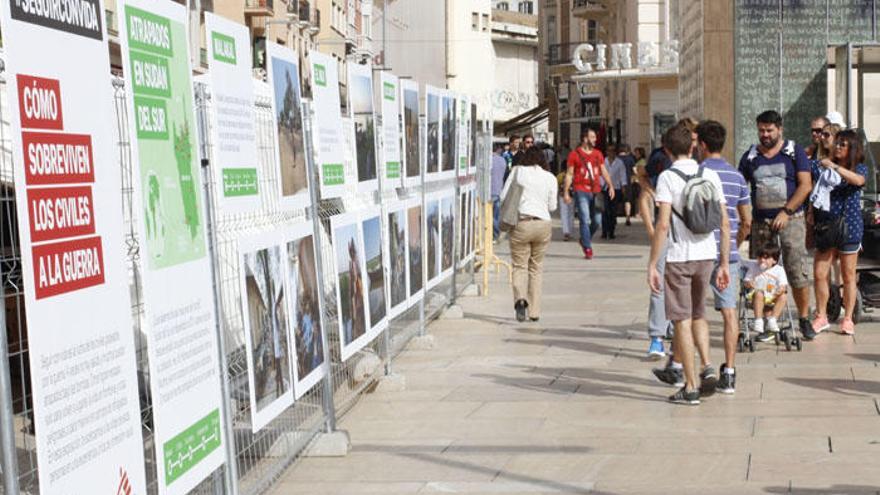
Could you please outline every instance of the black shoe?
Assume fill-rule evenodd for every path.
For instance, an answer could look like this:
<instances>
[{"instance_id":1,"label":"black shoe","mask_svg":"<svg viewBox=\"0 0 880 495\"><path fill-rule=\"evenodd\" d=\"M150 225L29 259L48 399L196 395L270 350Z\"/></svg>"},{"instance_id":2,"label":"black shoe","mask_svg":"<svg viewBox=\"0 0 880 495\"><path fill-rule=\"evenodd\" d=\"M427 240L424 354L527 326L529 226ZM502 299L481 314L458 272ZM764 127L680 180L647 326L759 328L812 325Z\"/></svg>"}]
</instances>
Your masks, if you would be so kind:
<instances>
[{"instance_id":1,"label":"black shoe","mask_svg":"<svg viewBox=\"0 0 880 495\"><path fill-rule=\"evenodd\" d=\"M728 394L733 394L735 391L735 380L736 382L735 368L729 368L724 364L722 363L720 377L715 388L719 393ZM730 373L727 372L729 369Z\"/></svg>"},{"instance_id":2,"label":"black shoe","mask_svg":"<svg viewBox=\"0 0 880 495\"><path fill-rule=\"evenodd\" d=\"M700 374L701 381L699 391L701 397L708 397L714 394L716 390L716 386L718 382L718 376L713 367L707 366Z\"/></svg>"},{"instance_id":3,"label":"black shoe","mask_svg":"<svg viewBox=\"0 0 880 495\"><path fill-rule=\"evenodd\" d=\"M539 317L529 317L530 321L533 322L537 322L539 321Z\"/></svg>"},{"instance_id":4,"label":"black shoe","mask_svg":"<svg viewBox=\"0 0 880 495\"><path fill-rule=\"evenodd\" d=\"M817 335L815 331L814 331L810 322L807 318L800 318L799 321L800 330L803 336L803 340L810 341L814 339Z\"/></svg>"},{"instance_id":5,"label":"black shoe","mask_svg":"<svg viewBox=\"0 0 880 495\"><path fill-rule=\"evenodd\" d=\"M667 366L663 368L655 368L651 370L657 379L666 384L679 387L683 386L685 382L682 369L677 369L670 366Z\"/></svg>"},{"instance_id":6,"label":"black shoe","mask_svg":"<svg viewBox=\"0 0 880 495\"><path fill-rule=\"evenodd\" d=\"M616 238L615 234L609 234L608 238L612 240L616 239Z\"/></svg>"},{"instance_id":7,"label":"black shoe","mask_svg":"<svg viewBox=\"0 0 880 495\"><path fill-rule=\"evenodd\" d=\"M768 330L763 331L754 338L759 342L768 342L776 338L776 333Z\"/></svg>"},{"instance_id":8,"label":"black shoe","mask_svg":"<svg viewBox=\"0 0 880 495\"><path fill-rule=\"evenodd\" d=\"M631 222L628 218L625 223L626 226L631 226Z\"/></svg>"},{"instance_id":9,"label":"black shoe","mask_svg":"<svg viewBox=\"0 0 880 495\"><path fill-rule=\"evenodd\" d=\"M695 405L700 405L700 391L697 390L687 391L686 387L682 387L674 394L669 397L669 401L676 404Z\"/></svg>"},{"instance_id":10,"label":"black shoe","mask_svg":"<svg viewBox=\"0 0 880 495\"><path fill-rule=\"evenodd\" d=\"M515 302L515 308L516 318L518 322L524 322L526 319L526 311L527 303L523 298Z\"/></svg>"}]
</instances>

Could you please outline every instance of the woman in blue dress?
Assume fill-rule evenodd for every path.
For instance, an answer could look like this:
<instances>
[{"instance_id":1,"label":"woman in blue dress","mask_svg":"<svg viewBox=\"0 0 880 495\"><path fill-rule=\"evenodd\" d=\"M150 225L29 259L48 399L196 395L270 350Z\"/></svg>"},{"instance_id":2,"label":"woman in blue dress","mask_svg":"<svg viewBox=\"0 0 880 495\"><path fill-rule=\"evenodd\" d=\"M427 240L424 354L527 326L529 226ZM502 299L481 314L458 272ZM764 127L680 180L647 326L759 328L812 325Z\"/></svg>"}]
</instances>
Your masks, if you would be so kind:
<instances>
[{"instance_id":1,"label":"woman in blue dress","mask_svg":"<svg viewBox=\"0 0 880 495\"><path fill-rule=\"evenodd\" d=\"M813 322L813 328L817 333L830 328L826 312L827 303L829 298L829 276L831 265L835 258L839 259L843 290L843 301L845 316L840 325L841 334L852 335L855 328L852 318L857 297L856 274L856 266L864 229L861 211L862 189L866 181L867 169L863 162L863 147L857 133L852 130L843 130L836 135L829 156L813 162L813 182L818 184L817 189L821 189L820 178L829 170L836 172L840 179L839 183L826 189L828 201L824 205L820 197L815 194L811 197L817 220L823 215L827 218L843 218L846 226L846 234L837 245L825 250L816 250L814 261L814 287L817 307L816 316Z\"/></svg>"}]
</instances>

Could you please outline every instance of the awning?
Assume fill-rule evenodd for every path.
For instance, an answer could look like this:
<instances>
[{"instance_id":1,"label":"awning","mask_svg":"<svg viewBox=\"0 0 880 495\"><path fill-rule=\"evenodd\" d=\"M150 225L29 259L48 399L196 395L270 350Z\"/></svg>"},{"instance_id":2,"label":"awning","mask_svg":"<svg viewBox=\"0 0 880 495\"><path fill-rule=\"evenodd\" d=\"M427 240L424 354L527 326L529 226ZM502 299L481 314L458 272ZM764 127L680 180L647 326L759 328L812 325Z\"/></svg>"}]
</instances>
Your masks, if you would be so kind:
<instances>
[{"instance_id":1,"label":"awning","mask_svg":"<svg viewBox=\"0 0 880 495\"><path fill-rule=\"evenodd\" d=\"M549 107L546 102L521 114L501 124L495 125L494 130L495 134L511 134L523 130L529 129L549 118Z\"/></svg>"}]
</instances>

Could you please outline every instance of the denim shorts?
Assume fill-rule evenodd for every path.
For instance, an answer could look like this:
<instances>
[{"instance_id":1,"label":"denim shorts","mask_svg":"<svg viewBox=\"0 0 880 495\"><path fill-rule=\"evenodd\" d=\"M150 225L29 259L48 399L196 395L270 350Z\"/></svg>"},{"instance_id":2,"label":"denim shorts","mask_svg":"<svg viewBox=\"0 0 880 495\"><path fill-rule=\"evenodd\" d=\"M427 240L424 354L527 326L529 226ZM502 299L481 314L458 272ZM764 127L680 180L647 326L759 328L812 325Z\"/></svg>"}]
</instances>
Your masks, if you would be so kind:
<instances>
[{"instance_id":1,"label":"denim shorts","mask_svg":"<svg viewBox=\"0 0 880 495\"><path fill-rule=\"evenodd\" d=\"M841 254L857 254L861 249L861 243L857 242L851 243L844 243L838 247L838 252Z\"/></svg>"},{"instance_id":2,"label":"denim shorts","mask_svg":"<svg viewBox=\"0 0 880 495\"><path fill-rule=\"evenodd\" d=\"M730 282L725 290L719 290L716 285L716 276L720 265L716 263L711 276L710 283L714 297L714 306L717 312L723 309L736 308L738 299L740 275L739 267L738 263L734 262L729 264Z\"/></svg>"}]
</instances>

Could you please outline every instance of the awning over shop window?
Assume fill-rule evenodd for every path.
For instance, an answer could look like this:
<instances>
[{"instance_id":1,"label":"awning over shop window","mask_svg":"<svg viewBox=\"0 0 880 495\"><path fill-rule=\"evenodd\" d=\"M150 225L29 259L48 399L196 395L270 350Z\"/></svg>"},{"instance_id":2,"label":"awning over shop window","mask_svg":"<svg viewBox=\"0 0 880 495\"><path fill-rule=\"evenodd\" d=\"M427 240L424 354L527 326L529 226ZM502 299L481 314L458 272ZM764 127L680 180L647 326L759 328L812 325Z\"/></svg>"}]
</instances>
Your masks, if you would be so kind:
<instances>
[{"instance_id":1,"label":"awning over shop window","mask_svg":"<svg viewBox=\"0 0 880 495\"><path fill-rule=\"evenodd\" d=\"M496 135L505 134L511 134L530 129L536 125L548 119L549 115L549 107L546 102L521 114L505 122L495 126L494 129Z\"/></svg>"}]
</instances>

